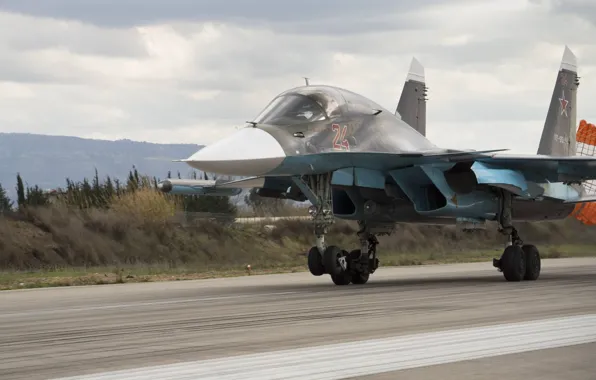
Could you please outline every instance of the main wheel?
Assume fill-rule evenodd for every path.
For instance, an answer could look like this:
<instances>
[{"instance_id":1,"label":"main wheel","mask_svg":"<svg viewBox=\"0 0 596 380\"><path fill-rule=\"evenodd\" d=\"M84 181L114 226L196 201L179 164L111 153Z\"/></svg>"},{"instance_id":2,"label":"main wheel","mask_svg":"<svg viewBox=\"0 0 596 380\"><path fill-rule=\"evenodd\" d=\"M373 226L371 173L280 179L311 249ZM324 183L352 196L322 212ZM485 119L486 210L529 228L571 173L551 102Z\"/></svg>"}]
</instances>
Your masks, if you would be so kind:
<instances>
[{"instance_id":1,"label":"main wheel","mask_svg":"<svg viewBox=\"0 0 596 380\"><path fill-rule=\"evenodd\" d=\"M365 284L369 279L370 275L371 274L367 273L356 272L351 274L351 282L354 284L360 285Z\"/></svg>"},{"instance_id":2,"label":"main wheel","mask_svg":"<svg viewBox=\"0 0 596 380\"><path fill-rule=\"evenodd\" d=\"M520 246L515 244L509 246L505 249L503 254L500 260L500 266L506 280L509 281L520 281L524 278L526 270L526 265L525 254Z\"/></svg>"},{"instance_id":3,"label":"main wheel","mask_svg":"<svg viewBox=\"0 0 596 380\"><path fill-rule=\"evenodd\" d=\"M328 246L323 255L322 261L326 272L333 276L337 276L345 272L340 264L339 260L343 258L345 259L345 252L336 246Z\"/></svg>"},{"instance_id":4,"label":"main wheel","mask_svg":"<svg viewBox=\"0 0 596 380\"><path fill-rule=\"evenodd\" d=\"M308 253L308 267L311 274L315 276L320 276L325 274L325 266L324 268L322 257L317 247L313 246Z\"/></svg>"},{"instance_id":5,"label":"main wheel","mask_svg":"<svg viewBox=\"0 0 596 380\"><path fill-rule=\"evenodd\" d=\"M537 248L533 245L523 245L522 249L524 253L526 265L525 270L524 280L533 281L537 280L540 274L541 268L541 260L539 252Z\"/></svg>"},{"instance_id":6,"label":"main wheel","mask_svg":"<svg viewBox=\"0 0 596 380\"><path fill-rule=\"evenodd\" d=\"M342 272L339 274L331 274L331 278L335 285L349 285L352 279L350 273L348 272Z\"/></svg>"},{"instance_id":7,"label":"main wheel","mask_svg":"<svg viewBox=\"0 0 596 380\"><path fill-rule=\"evenodd\" d=\"M361 257L361 250L357 249L350 252L349 256L350 258L350 263L353 264L353 268L351 268L351 282L354 284L365 284L369 279L370 275L368 271L368 261L369 261L367 257Z\"/></svg>"}]
</instances>

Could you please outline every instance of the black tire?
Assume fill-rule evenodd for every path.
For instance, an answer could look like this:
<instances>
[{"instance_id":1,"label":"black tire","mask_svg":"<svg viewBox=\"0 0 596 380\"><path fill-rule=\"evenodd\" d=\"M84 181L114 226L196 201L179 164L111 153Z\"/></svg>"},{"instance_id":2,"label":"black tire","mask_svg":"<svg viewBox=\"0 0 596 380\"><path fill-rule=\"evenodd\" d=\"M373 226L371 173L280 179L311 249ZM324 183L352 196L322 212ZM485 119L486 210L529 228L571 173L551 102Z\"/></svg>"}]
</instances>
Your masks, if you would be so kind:
<instances>
[{"instance_id":1,"label":"black tire","mask_svg":"<svg viewBox=\"0 0 596 380\"><path fill-rule=\"evenodd\" d=\"M525 271L524 280L530 281L534 281L538 279L540 275L541 269L541 260L539 252L536 246L532 245L523 245L522 249L524 253L526 265Z\"/></svg>"},{"instance_id":2,"label":"black tire","mask_svg":"<svg viewBox=\"0 0 596 380\"><path fill-rule=\"evenodd\" d=\"M323 257L323 265L325 269L326 273L328 273L332 276L338 276L345 272L343 270L338 260L338 259L346 254L339 247L335 246L329 246L325 251Z\"/></svg>"},{"instance_id":3,"label":"black tire","mask_svg":"<svg viewBox=\"0 0 596 380\"><path fill-rule=\"evenodd\" d=\"M311 274L315 276L320 276L325 274L325 266L324 268L322 257L317 247L313 246L308 253L308 267Z\"/></svg>"},{"instance_id":4,"label":"black tire","mask_svg":"<svg viewBox=\"0 0 596 380\"><path fill-rule=\"evenodd\" d=\"M369 279L370 275L367 273L360 273L356 272L358 273L352 273L351 276L351 283L359 285L366 284Z\"/></svg>"},{"instance_id":5,"label":"black tire","mask_svg":"<svg viewBox=\"0 0 596 380\"><path fill-rule=\"evenodd\" d=\"M351 282L354 284L366 284L369 279L370 275L367 271L366 273L361 271L361 267L359 264L356 268L351 270ZM350 261L352 264L361 257L361 249L353 250L349 253ZM368 257L364 260L368 261Z\"/></svg>"},{"instance_id":6,"label":"black tire","mask_svg":"<svg viewBox=\"0 0 596 380\"><path fill-rule=\"evenodd\" d=\"M351 276L349 272L342 272L339 274L331 274L331 278L335 285L349 285L351 281Z\"/></svg>"},{"instance_id":7,"label":"black tire","mask_svg":"<svg viewBox=\"0 0 596 380\"><path fill-rule=\"evenodd\" d=\"M501 269L506 280L512 282L510 281L519 282L524 278L526 269L525 253L519 245L511 245L506 248L500 260Z\"/></svg>"}]
</instances>

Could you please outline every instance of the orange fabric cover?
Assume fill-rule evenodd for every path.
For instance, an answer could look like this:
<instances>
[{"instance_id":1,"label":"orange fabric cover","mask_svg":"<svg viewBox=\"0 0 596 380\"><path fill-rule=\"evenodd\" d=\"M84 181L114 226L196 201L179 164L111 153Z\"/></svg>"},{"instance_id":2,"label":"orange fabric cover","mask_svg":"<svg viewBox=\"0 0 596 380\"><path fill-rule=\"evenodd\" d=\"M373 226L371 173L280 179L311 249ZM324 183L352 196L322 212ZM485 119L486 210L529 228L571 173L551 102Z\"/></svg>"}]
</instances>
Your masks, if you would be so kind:
<instances>
[{"instance_id":1,"label":"orange fabric cover","mask_svg":"<svg viewBox=\"0 0 596 380\"><path fill-rule=\"evenodd\" d=\"M588 145L588 147L584 146L581 153L592 155L594 155L596 144L596 125L589 123L585 120L581 120L579 126L576 136L576 142ZM571 215L581 222L586 225L596 225L596 202L590 202L586 203L581 203L576 205Z\"/></svg>"}]
</instances>

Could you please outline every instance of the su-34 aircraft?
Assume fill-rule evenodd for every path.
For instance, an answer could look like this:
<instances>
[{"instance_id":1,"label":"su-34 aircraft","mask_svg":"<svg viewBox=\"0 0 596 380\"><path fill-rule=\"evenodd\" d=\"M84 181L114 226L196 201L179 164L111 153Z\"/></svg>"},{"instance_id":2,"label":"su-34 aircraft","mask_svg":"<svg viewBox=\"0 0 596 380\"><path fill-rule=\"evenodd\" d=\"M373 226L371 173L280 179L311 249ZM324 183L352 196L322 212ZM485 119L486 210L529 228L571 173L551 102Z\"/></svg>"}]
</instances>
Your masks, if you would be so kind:
<instances>
[{"instance_id":1,"label":"su-34 aircraft","mask_svg":"<svg viewBox=\"0 0 596 380\"><path fill-rule=\"evenodd\" d=\"M178 160L202 171L244 177L238 180L212 181L168 179L157 186L166 193L216 195L234 195L247 188L257 188L261 196L312 202L309 212L313 218L316 242L308 254L308 268L315 277L328 274L336 285L365 284L378 267L377 236L391 233L397 223L454 224L458 221L498 221L499 230L510 239L501 257L493 262L507 281L537 280L541 269L540 253L534 245L523 243L514 226L515 222L561 219L570 215L577 203L595 201L596 197L586 194L583 183L596 178L596 158L576 156L575 125L578 81L576 56L565 47L536 156L498 153L507 149L477 151L440 148L426 138L426 93L424 69L418 61L413 60L395 112L391 112L365 97L338 87L308 84L285 91L273 99L256 118L234 134L202 149L186 159ZM360 247L349 251L326 242L325 235L335 218L358 220Z\"/></svg>"}]
</instances>

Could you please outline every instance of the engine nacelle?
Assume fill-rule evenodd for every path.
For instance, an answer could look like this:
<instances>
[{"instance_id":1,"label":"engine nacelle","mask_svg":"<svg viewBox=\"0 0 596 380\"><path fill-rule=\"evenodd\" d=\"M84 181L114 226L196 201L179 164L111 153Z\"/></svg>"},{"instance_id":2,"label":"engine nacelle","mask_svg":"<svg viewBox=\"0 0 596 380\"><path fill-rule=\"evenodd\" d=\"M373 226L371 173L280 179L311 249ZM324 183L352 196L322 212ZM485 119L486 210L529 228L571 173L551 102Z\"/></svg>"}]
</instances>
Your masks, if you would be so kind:
<instances>
[{"instance_id":1,"label":"engine nacelle","mask_svg":"<svg viewBox=\"0 0 596 380\"><path fill-rule=\"evenodd\" d=\"M521 173L515 170L503 168L494 165L490 165L480 162L460 162L444 172L444 178L449 187L455 192L459 194L470 194L478 188L478 185L487 185L492 187L501 188L515 195L522 196L526 196L530 195L529 187L531 185Z\"/></svg>"},{"instance_id":2,"label":"engine nacelle","mask_svg":"<svg viewBox=\"0 0 596 380\"><path fill-rule=\"evenodd\" d=\"M468 194L474 191L478 184L478 180L474 171L471 168L473 163L465 162L455 164L451 169L444 172L445 179L449 187L455 192L459 194Z\"/></svg>"}]
</instances>

